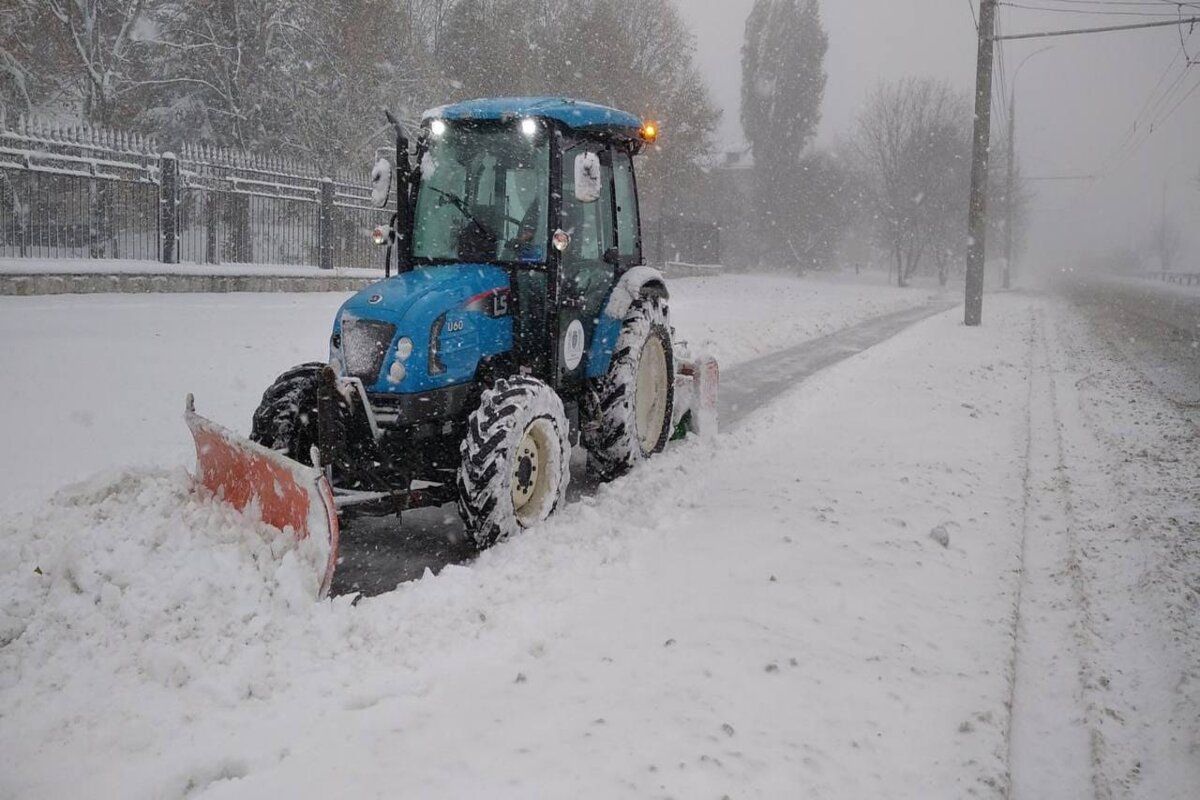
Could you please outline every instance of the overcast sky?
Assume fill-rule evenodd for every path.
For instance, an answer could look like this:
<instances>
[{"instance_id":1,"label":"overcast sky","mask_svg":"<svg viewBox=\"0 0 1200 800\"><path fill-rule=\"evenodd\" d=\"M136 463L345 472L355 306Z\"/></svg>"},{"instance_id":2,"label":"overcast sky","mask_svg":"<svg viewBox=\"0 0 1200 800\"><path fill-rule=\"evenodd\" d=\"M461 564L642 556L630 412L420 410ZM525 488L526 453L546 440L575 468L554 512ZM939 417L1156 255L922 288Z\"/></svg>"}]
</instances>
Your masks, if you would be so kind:
<instances>
[{"instance_id":1,"label":"overcast sky","mask_svg":"<svg viewBox=\"0 0 1200 800\"><path fill-rule=\"evenodd\" d=\"M1052 43L1053 49L1029 59L1016 85L1018 154L1028 176L1096 175L1098 180L1037 182L1033 206L1037 214L1030 237L1031 256L1048 267L1072 261L1078 251L1141 244L1157 220L1166 183L1168 211L1188 238L1187 268L1200 269L1200 57L1200 26L1186 41L1188 54L1198 63L1185 71L1177 27L1005 44L1002 50L1009 81L1022 58ZM822 12L831 42L826 66L829 74L820 141L833 142L853 125L866 92L880 79L922 74L943 77L970 93L974 83L976 43L971 8L975 0L822 0ZM720 139L726 147L740 146L740 49L745 20L754 0L677 0L696 33L699 61L716 104L725 110ZM1003 33L1110 25L1144 21L1141 17L1098 16L1000 8ZM1160 105L1163 118L1192 88L1196 89L1140 148L1120 150L1147 99L1156 99L1173 83L1177 89ZM1153 9L1137 4L1128 7L1096 6L1140 13ZM1070 7L1055 0L1035 0L1030 5ZM1165 74L1158 94L1151 92Z\"/></svg>"}]
</instances>

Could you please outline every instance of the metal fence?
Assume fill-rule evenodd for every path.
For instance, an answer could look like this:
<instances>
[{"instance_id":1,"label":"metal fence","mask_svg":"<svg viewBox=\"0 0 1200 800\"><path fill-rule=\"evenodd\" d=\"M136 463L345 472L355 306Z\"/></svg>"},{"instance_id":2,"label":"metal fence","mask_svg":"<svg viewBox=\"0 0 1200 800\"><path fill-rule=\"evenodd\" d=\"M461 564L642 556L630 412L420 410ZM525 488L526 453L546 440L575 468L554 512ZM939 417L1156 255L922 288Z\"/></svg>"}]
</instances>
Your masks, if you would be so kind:
<instances>
[{"instance_id":1,"label":"metal fence","mask_svg":"<svg viewBox=\"0 0 1200 800\"><path fill-rule=\"evenodd\" d=\"M367 172L344 172L329 178L303 162L188 144L177 153L164 152L152 137L76 126L60 126L22 118L12 127L0 126L0 257L145 259L173 263L246 263L381 268L380 257L368 234L391 214L372 207Z\"/></svg>"},{"instance_id":2,"label":"metal fence","mask_svg":"<svg viewBox=\"0 0 1200 800\"><path fill-rule=\"evenodd\" d=\"M643 254L649 262L658 265L663 265L669 262L684 262L713 265L722 263L720 228L718 224L674 215L663 215L656 219L642 221Z\"/></svg>"},{"instance_id":3,"label":"metal fence","mask_svg":"<svg viewBox=\"0 0 1200 800\"><path fill-rule=\"evenodd\" d=\"M1154 273L1155 277L1165 282L1180 285L1200 285L1200 272L1177 272L1163 271Z\"/></svg>"}]
</instances>

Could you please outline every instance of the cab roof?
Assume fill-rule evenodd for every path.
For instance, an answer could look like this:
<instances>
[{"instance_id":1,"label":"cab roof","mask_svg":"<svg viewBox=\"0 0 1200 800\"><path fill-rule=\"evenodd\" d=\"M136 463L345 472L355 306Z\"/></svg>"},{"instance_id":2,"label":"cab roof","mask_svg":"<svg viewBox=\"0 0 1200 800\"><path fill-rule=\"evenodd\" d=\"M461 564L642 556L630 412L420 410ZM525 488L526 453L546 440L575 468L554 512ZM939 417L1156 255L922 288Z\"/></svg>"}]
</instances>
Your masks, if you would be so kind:
<instances>
[{"instance_id":1,"label":"cab roof","mask_svg":"<svg viewBox=\"0 0 1200 800\"><path fill-rule=\"evenodd\" d=\"M638 117L624 111L585 101L559 97L503 97L471 100L430 109L423 114L423 120L438 118L449 120L495 120L502 121L524 117L540 117L556 120L573 129L596 131L638 140L642 122Z\"/></svg>"}]
</instances>

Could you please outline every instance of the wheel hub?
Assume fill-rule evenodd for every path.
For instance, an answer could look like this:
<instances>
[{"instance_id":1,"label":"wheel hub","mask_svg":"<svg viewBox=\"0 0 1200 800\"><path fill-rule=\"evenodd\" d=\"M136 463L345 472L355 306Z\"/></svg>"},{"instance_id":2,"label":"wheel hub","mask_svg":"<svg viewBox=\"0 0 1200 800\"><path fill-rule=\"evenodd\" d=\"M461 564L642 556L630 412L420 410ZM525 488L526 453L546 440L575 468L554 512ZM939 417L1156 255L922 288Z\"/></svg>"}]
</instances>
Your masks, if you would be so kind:
<instances>
[{"instance_id":1,"label":"wheel hub","mask_svg":"<svg viewBox=\"0 0 1200 800\"><path fill-rule=\"evenodd\" d=\"M665 420L667 401L667 362L665 350L659 336L652 335L644 344L638 367L635 395L635 416L638 428L638 435L643 452L648 455L658 446Z\"/></svg>"},{"instance_id":2,"label":"wheel hub","mask_svg":"<svg viewBox=\"0 0 1200 800\"><path fill-rule=\"evenodd\" d=\"M533 497L538 478L541 453L536 437L527 430L518 447L513 470L512 492L514 510L518 512L526 506Z\"/></svg>"}]
</instances>

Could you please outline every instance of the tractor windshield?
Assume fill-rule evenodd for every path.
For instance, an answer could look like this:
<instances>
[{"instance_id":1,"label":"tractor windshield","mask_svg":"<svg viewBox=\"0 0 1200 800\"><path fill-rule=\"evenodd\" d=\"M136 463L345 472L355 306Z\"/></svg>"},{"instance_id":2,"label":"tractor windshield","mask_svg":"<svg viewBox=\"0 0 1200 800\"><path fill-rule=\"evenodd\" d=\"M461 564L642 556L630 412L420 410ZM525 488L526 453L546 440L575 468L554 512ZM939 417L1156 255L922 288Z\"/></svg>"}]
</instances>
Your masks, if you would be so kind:
<instances>
[{"instance_id":1,"label":"tractor windshield","mask_svg":"<svg viewBox=\"0 0 1200 800\"><path fill-rule=\"evenodd\" d=\"M544 263L547 244L547 197L549 182L549 147L544 128L538 124L531 135L532 121L524 120L521 126L457 122L432 125L420 163L420 178L414 215L413 256L418 261L432 262Z\"/></svg>"}]
</instances>

